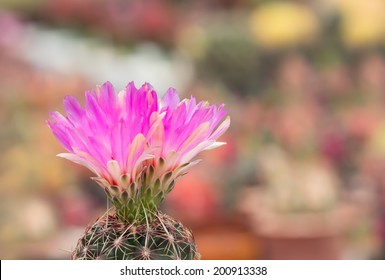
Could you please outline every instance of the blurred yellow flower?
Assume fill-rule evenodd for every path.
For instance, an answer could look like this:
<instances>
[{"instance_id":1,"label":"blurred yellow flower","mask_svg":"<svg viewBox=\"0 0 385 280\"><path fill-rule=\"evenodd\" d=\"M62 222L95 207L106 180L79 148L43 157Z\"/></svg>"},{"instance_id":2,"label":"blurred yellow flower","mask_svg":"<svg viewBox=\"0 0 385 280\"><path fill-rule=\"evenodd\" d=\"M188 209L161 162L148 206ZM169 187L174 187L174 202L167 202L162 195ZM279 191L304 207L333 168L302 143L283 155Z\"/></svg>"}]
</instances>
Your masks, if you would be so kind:
<instances>
[{"instance_id":1,"label":"blurred yellow flower","mask_svg":"<svg viewBox=\"0 0 385 280\"><path fill-rule=\"evenodd\" d=\"M341 35L344 42L348 47L355 48L377 45L385 40L385 0L340 0L340 10L342 19L341 26Z\"/></svg>"},{"instance_id":2,"label":"blurred yellow flower","mask_svg":"<svg viewBox=\"0 0 385 280\"><path fill-rule=\"evenodd\" d=\"M367 145L367 150L369 154L378 156L379 157L384 157L385 155L385 123L381 123L373 133L370 138Z\"/></svg>"},{"instance_id":3,"label":"blurred yellow flower","mask_svg":"<svg viewBox=\"0 0 385 280\"><path fill-rule=\"evenodd\" d=\"M320 29L318 20L311 10L305 6L295 3L285 2L275 2L267 3L259 7L251 14L250 21L250 28L258 43L267 48L271 48L275 49L301 45L306 44L314 40Z\"/></svg>"}]
</instances>

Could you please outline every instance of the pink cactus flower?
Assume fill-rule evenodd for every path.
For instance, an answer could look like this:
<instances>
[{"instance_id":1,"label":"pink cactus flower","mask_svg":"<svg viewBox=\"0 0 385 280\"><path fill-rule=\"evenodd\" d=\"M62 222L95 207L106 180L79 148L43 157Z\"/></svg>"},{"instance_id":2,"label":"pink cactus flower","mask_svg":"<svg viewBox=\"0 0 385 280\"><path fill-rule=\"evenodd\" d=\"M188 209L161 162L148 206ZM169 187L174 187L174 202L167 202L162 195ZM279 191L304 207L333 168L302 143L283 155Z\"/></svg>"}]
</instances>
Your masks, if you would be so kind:
<instances>
[{"instance_id":1,"label":"pink cactus flower","mask_svg":"<svg viewBox=\"0 0 385 280\"><path fill-rule=\"evenodd\" d=\"M138 193L143 186L150 186L152 196L161 191L163 196L173 188L176 179L183 175L192 166L198 162L194 157L202 151L218 147L224 144L216 141L228 128L231 123L223 104L218 107L207 102L196 102L195 98L180 100L175 89L169 88L160 101L157 94L150 84L146 83L138 90L132 81L125 89L117 93L111 83L107 82L103 85L85 93L85 109L81 106L76 98L68 95L64 100L64 107L67 117L57 112L51 112L47 124L61 144L68 152L57 155L86 167L97 175L93 179L97 182L113 197L120 197L123 193L129 198Z\"/></svg>"}]
</instances>

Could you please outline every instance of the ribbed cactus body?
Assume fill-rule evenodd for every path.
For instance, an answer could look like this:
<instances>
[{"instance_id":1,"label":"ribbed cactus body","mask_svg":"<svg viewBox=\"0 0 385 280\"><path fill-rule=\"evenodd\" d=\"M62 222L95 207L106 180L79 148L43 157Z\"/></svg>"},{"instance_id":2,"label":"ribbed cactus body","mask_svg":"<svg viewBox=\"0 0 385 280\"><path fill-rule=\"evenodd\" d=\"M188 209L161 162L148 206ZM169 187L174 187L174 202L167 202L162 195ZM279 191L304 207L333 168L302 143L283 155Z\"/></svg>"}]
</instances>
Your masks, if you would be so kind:
<instances>
[{"instance_id":1,"label":"ribbed cactus body","mask_svg":"<svg viewBox=\"0 0 385 280\"><path fill-rule=\"evenodd\" d=\"M180 222L165 214L159 211L152 215L153 219L144 223L132 222L122 223L118 218L115 212L111 213L107 213L101 217L93 224L87 228L84 234L79 240L75 249L72 254L72 259L83 259L87 260L94 259L127 260L139 260L148 259L161 260L174 259L191 260L200 258L192 233L189 229L183 226Z\"/></svg>"}]
</instances>

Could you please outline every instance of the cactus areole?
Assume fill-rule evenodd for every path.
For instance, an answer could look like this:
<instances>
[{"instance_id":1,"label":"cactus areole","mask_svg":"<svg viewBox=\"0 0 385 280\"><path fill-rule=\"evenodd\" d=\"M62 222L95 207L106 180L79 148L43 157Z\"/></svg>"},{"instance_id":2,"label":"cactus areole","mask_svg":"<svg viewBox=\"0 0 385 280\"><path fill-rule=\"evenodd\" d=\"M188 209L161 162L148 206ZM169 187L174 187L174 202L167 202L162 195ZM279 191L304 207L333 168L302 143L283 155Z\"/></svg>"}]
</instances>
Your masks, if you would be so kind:
<instances>
[{"instance_id":1,"label":"cactus areole","mask_svg":"<svg viewBox=\"0 0 385 280\"><path fill-rule=\"evenodd\" d=\"M63 100L66 116L56 112L51 112L47 124L61 144L68 152L57 155L89 168L96 175L92 178L104 189L113 206L95 222L87 228L72 254L72 259L200 259L191 231L179 222L158 210L159 206L166 196L174 187L178 179L200 160L192 160L201 151L218 147L226 143L215 141L229 128L230 120L223 104L219 106L211 105L204 101L197 103L195 98L180 100L176 91L170 87L160 101L151 85L146 83L138 90L132 81L125 89L117 93L108 81L103 85L85 93L85 104L84 109L74 96L68 96Z\"/></svg>"}]
</instances>

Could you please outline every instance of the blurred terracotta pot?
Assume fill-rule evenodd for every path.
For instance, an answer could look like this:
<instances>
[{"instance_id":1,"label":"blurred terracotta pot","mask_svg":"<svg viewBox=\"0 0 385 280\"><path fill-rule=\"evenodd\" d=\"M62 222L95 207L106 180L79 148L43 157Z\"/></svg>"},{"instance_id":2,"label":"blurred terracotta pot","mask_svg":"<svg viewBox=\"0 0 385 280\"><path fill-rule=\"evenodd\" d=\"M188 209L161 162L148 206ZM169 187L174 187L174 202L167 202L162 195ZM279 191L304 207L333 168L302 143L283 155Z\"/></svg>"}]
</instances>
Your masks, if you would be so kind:
<instances>
[{"instance_id":1,"label":"blurred terracotta pot","mask_svg":"<svg viewBox=\"0 0 385 280\"><path fill-rule=\"evenodd\" d=\"M240 221L242 220L238 217L231 218L219 217L212 222L213 223L203 225L198 227L191 227L197 244L203 260L236 260L257 259L261 258L260 242L249 228Z\"/></svg>"},{"instance_id":2,"label":"blurred terracotta pot","mask_svg":"<svg viewBox=\"0 0 385 280\"><path fill-rule=\"evenodd\" d=\"M263 259L280 260L336 260L342 258L343 248L341 237L337 235L333 236L315 237L304 238L306 237L268 237L270 236L261 237Z\"/></svg>"},{"instance_id":3,"label":"blurred terracotta pot","mask_svg":"<svg viewBox=\"0 0 385 280\"><path fill-rule=\"evenodd\" d=\"M304 260L308 259L319 260L334 260L343 258L344 250L344 233L352 222L354 217L353 213L354 211L350 206L342 205L335 209L322 213L308 213L290 214L262 213L267 216L258 219L258 225L254 228L262 243L263 259L283 259Z\"/></svg>"},{"instance_id":4,"label":"blurred terracotta pot","mask_svg":"<svg viewBox=\"0 0 385 280\"><path fill-rule=\"evenodd\" d=\"M344 256L344 234L348 229L352 227L357 216L357 210L354 205L340 202L333 208L326 211L302 212L278 212L263 202L258 194L254 193L254 198L245 203L241 211L248 215L250 222L253 226L254 231L261 241L262 253L262 259L301 260L311 259L312 260L320 260L327 259L331 260L342 259ZM250 207L250 203L259 207ZM253 196L249 191L248 198Z\"/></svg>"}]
</instances>

